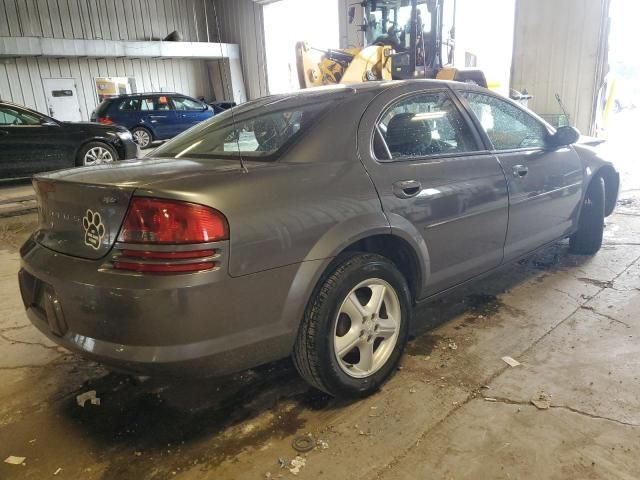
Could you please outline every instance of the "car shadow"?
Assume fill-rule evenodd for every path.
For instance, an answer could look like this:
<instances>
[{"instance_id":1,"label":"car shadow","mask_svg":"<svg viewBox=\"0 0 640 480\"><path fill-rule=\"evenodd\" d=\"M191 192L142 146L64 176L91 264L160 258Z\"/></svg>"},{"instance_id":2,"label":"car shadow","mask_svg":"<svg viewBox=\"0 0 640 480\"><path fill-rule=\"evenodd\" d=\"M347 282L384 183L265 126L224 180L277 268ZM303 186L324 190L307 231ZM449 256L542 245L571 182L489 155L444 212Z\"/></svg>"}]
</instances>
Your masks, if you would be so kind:
<instances>
[{"instance_id":1,"label":"car shadow","mask_svg":"<svg viewBox=\"0 0 640 480\"><path fill-rule=\"evenodd\" d=\"M290 359L280 361L231 376L203 381L186 379L174 380L150 379L140 382L130 377L114 373L88 380L77 392L63 400L61 412L101 453L110 464L104 478L135 477L153 464L155 469L177 468L195 464L216 465L226 459L231 459L248 447L262 444L274 438L285 438L302 430L309 410L329 411L343 408L350 403L336 399L308 387L297 374ZM482 313L489 316L503 309L499 299L501 294L523 282L582 264L590 257L570 256L565 242L548 247L527 259L504 268L492 275L452 292L429 304L416 307L417 333L427 332L465 312ZM100 407L79 408L75 401L75 394L94 389L101 399ZM420 354L428 353L430 343L428 337L409 342L408 354L420 346ZM132 450L145 455L134 462L113 462L124 450L130 457ZM158 459L166 459L171 451L180 451L179 460L165 464Z\"/></svg>"}]
</instances>

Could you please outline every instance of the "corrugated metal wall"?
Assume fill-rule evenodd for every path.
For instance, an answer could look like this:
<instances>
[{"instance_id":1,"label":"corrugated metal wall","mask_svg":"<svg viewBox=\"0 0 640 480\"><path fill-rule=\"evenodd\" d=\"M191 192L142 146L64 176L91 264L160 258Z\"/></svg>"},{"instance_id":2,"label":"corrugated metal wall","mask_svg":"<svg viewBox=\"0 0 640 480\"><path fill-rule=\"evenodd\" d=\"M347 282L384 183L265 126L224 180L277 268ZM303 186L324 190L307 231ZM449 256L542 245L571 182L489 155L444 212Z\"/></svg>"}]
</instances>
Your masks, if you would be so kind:
<instances>
[{"instance_id":1,"label":"corrugated metal wall","mask_svg":"<svg viewBox=\"0 0 640 480\"><path fill-rule=\"evenodd\" d=\"M251 100L268 94L263 17L262 6L252 0L215 0L216 9L221 33L221 41L228 43L235 43L240 45L240 51L247 95ZM208 8L210 31L217 32L213 8ZM287 28L284 24L282 28Z\"/></svg>"},{"instance_id":2,"label":"corrugated metal wall","mask_svg":"<svg viewBox=\"0 0 640 480\"><path fill-rule=\"evenodd\" d=\"M207 41L207 19L204 14L205 9L211 8L210 0L0 0L0 36L28 36L62 38L120 40L160 40L176 29L182 34L185 41Z\"/></svg>"},{"instance_id":3,"label":"corrugated metal wall","mask_svg":"<svg viewBox=\"0 0 640 480\"><path fill-rule=\"evenodd\" d=\"M185 41L214 41L213 30L207 31L209 19L206 14L213 6L211 0L0 0L0 36L31 36L49 38L124 40L161 40L174 30L180 31ZM87 120L98 101L94 83L96 77L134 77L138 91L176 91L197 97L213 98L213 90L206 63L202 60L172 59L145 59L127 58L109 59L80 57L66 58L0 58L0 98L16 102L46 113L47 109L42 78L75 78L83 120Z\"/></svg>"},{"instance_id":4,"label":"corrugated metal wall","mask_svg":"<svg viewBox=\"0 0 640 480\"><path fill-rule=\"evenodd\" d=\"M511 86L518 90L527 89L534 97L529 106L539 114L560 114L561 110L554 95L559 93L570 114L572 122L585 134L592 133L595 103L595 96L602 82L606 64L609 0L518 0L516 10L516 22Z\"/></svg>"},{"instance_id":5,"label":"corrugated metal wall","mask_svg":"<svg viewBox=\"0 0 640 480\"><path fill-rule=\"evenodd\" d=\"M180 31L185 41L220 41L239 44L247 94L250 99L268 94L265 60L262 6L250 0L0 0L0 36L29 36L49 38L124 40L160 40L174 30ZM135 76L138 91L161 90L174 90L190 95L212 98L214 94L206 62L194 60L161 59L39 58L0 58L0 97L46 112L42 78L69 77L76 80L83 119L87 119L98 101L93 80L99 76Z\"/></svg>"},{"instance_id":6,"label":"corrugated metal wall","mask_svg":"<svg viewBox=\"0 0 640 480\"><path fill-rule=\"evenodd\" d=\"M82 118L88 120L93 109L97 106L98 100L94 82L96 77L135 77L138 91L175 91L196 97L203 96L208 99L214 94L204 60L161 59L133 59L129 58L109 59L85 58L23 58L19 59L0 59L0 98L18 103L47 114L47 108L42 78L75 78Z\"/></svg>"}]
</instances>

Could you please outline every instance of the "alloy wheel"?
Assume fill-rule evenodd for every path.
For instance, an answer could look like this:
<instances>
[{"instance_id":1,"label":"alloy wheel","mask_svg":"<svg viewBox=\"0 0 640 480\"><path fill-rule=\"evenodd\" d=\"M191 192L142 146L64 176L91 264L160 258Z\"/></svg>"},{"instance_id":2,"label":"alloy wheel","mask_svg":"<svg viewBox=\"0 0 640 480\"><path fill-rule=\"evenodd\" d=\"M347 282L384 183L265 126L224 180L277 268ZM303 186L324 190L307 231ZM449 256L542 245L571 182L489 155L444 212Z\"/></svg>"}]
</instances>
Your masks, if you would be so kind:
<instances>
[{"instance_id":1,"label":"alloy wheel","mask_svg":"<svg viewBox=\"0 0 640 480\"><path fill-rule=\"evenodd\" d=\"M150 144L151 140L149 133L145 130L140 129L133 132L133 138L135 142L140 148L144 148L148 146Z\"/></svg>"},{"instance_id":2,"label":"alloy wheel","mask_svg":"<svg viewBox=\"0 0 640 480\"><path fill-rule=\"evenodd\" d=\"M401 310L399 298L393 287L382 279L373 278L361 282L352 289L341 304L335 323L334 334L334 352L339 365L344 372L353 378L364 378L372 375L383 367L391 355L397 343L401 324Z\"/></svg>"},{"instance_id":3,"label":"alloy wheel","mask_svg":"<svg viewBox=\"0 0 640 480\"><path fill-rule=\"evenodd\" d=\"M82 163L86 166L91 166L100 165L106 163L110 163L114 161L113 155L106 147L97 146L90 149L86 152Z\"/></svg>"}]
</instances>

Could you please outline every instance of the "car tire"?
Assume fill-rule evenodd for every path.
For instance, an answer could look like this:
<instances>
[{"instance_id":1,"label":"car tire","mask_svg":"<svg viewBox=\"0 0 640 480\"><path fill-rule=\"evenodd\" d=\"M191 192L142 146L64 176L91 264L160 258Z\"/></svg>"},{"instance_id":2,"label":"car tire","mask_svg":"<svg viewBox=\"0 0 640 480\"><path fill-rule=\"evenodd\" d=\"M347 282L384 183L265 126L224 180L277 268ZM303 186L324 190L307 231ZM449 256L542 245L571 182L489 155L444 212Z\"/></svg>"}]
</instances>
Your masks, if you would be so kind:
<instances>
[{"instance_id":1,"label":"car tire","mask_svg":"<svg viewBox=\"0 0 640 480\"><path fill-rule=\"evenodd\" d=\"M139 149L144 149L150 147L153 141L153 136L150 130L144 127L134 127L131 131L134 142L141 148Z\"/></svg>"},{"instance_id":2,"label":"car tire","mask_svg":"<svg viewBox=\"0 0 640 480\"><path fill-rule=\"evenodd\" d=\"M294 364L302 377L313 386L333 396L345 398L360 398L375 392L394 372L407 342L411 312L411 298L406 279L389 259L379 255L366 253L353 253L338 258L327 276L320 282L308 304L293 351Z\"/></svg>"},{"instance_id":3,"label":"car tire","mask_svg":"<svg viewBox=\"0 0 640 480\"><path fill-rule=\"evenodd\" d=\"M94 141L95 142L90 142L82 146L78 152L76 162L77 166L93 166L112 163L119 159L117 152L114 148L104 142Z\"/></svg>"},{"instance_id":4,"label":"car tire","mask_svg":"<svg viewBox=\"0 0 640 480\"><path fill-rule=\"evenodd\" d=\"M605 186L604 179L597 175L591 182L587 190L578 222L578 230L570 238L570 251L573 253L587 255L593 255L601 248L603 237L605 210Z\"/></svg>"}]
</instances>

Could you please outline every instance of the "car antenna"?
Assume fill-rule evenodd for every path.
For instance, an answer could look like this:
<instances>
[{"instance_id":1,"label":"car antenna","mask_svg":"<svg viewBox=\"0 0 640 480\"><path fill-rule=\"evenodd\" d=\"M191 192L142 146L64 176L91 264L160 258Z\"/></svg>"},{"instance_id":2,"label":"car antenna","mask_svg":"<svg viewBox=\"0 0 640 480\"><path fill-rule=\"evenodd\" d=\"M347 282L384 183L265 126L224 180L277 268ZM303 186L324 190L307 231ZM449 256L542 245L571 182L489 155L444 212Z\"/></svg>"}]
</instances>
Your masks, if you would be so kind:
<instances>
[{"instance_id":1,"label":"car antenna","mask_svg":"<svg viewBox=\"0 0 640 480\"><path fill-rule=\"evenodd\" d=\"M221 54L221 60L224 64L224 53L222 45L221 36L221 32L219 20L216 7L216 1L212 2L214 15L218 37L218 42ZM241 169L243 173L248 173L248 170L244 164L239 141L239 131L236 137L236 144L237 144L239 160ZM228 77L226 68L222 68L225 80L224 84L230 88L233 93L233 88L231 85ZM236 129L235 111L233 105L230 109L232 120L233 127Z\"/></svg>"},{"instance_id":2,"label":"car antenna","mask_svg":"<svg viewBox=\"0 0 640 480\"><path fill-rule=\"evenodd\" d=\"M557 93L556 92L555 97L557 101L567 120L567 123L570 123L570 118L568 113L562 101L559 93Z\"/></svg>"}]
</instances>

